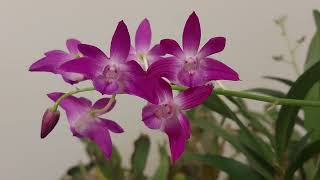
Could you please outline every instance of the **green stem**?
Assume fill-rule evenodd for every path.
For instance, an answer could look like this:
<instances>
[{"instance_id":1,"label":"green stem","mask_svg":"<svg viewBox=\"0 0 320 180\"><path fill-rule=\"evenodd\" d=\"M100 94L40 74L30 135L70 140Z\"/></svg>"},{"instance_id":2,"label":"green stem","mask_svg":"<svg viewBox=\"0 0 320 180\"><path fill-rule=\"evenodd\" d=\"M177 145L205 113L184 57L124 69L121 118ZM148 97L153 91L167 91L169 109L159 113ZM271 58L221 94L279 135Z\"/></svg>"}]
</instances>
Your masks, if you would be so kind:
<instances>
[{"instance_id":1,"label":"green stem","mask_svg":"<svg viewBox=\"0 0 320 180\"><path fill-rule=\"evenodd\" d=\"M227 90L219 88L215 89L214 92L212 92L218 95L231 96L249 99L266 102L273 103L279 105L284 105L301 106L320 107L320 101L296 100L298 99L276 98L278 97L265 96L251 93L243 91L239 91ZM181 91L186 90L186 87L180 86L172 85L172 89Z\"/></svg>"},{"instance_id":2,"label":"green stem","mask_svg":"<svg viewBox=\"0 0 320 180\"><path fill-rule=\"evenodd\" d=\"M96 89L93 87L89 87L85 88L80 88L82 89L76 88L76 90L68 92L69 93L66 93L60 97L59 97L55 103L52 108L55 111L57 111L58 106L60 105L61 101L67 97L77 93L89 91L93 91Z\"/></svg>"}]
</instances>

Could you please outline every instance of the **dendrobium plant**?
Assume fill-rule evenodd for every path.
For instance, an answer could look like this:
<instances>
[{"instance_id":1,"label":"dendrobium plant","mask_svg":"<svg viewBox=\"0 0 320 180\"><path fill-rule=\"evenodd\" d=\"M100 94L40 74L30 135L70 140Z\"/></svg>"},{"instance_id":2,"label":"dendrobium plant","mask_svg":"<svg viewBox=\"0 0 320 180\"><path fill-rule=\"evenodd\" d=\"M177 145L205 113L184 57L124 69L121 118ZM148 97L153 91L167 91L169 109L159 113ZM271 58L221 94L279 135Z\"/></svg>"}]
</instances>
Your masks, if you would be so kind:
<instances>
[{"instance_id":1,"label":"dendrobium plant","mask_svg":"<svg viewBox=\"0 0 320 180\"><path fill-rule=\"evenodd\" d=\"M147 101L147 105L142 109L142 120L147 127L160 130L168 135L172 161L174 162L181 156L184 151L185 144L191 135L190 123L183 112L201 104L206 100L213 90L212 80L239 80L238 74L229 67L218 61L207 56L223 51L225 44L225 38L221 37L212 38L198 51L201 36L199 20L196 13L192 13L186 23L183 34L183 50L175 40L165 39L151 48L151 30L149 20L143 19L136 32L134 47L131 45L129 32L125 23L120 20L111 41L110 52L110 58L101 50L93 45L83 44L77 40L71 39L67 41L68 53L58 50L46 52L45 57L31 65L29 71L44 71L62 75L65 81L72 84L85 80L92 81L93 87L82 88L66 93L49 93L49 98L54 101L53 107L47 109L42 119L41 138L45 138L53 129L59 120L60 114L58 110L58 106L65 110L72 134L79 138L86 138L96 143L100 148L107 160L111 156L112 144L109 132L120 133L124 131L116 122L100 117L110 111L115 105L115 99L117 94L135 95ZM78 98L72 95L82 92L95 90L106 96L111 96L111 98L102 98L92 105L91 101L82 97ZM184 91L180 92L173 97L172 86L180 85Z\"/></svg>"}]
</instances>

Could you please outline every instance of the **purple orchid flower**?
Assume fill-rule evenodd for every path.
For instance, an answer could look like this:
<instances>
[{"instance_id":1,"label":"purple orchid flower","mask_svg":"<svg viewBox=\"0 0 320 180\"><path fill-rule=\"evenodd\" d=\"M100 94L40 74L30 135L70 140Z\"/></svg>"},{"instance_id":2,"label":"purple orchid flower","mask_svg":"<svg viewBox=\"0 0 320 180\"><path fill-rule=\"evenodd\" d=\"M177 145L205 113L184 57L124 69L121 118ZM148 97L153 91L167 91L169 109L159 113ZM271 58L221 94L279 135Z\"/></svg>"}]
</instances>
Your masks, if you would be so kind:
<instances>
[{"instance_id":1,"label":"purple orchid flower","mask_svg":"<svg viewBox=\"0 0 320 180\"><path fill-rule=\"evenodd\" d=\"M135 37L135 47L131 47L128 58L129 60L133 60L137 61L144 70L147 70L148 66L149 66L156 61L160 59L160 57L164 55L163 51L161 49L159 44L157 44L150 49L151 45L151 40L152 34L150 24L148 20L149 19L144 19L140 24L136 32Z\"/></svg>"},{"instance_id":2,"label":"purple orchid flower","mask_svg":"<svg viewBox=\"0 0 320 180\"><path fill-rule=\"evenodd\" d=\"M155 102L155 98L151 83L146 83L146 73L137 62L133 60L129 61L127 60L130 48L130 36L126 24L122 21L120 21L112 38L110 52L110 59L98 48L92 45L82 44L78 45L79 50L85 57L70 61L62 65L61 68L63 71L79 73L82 74L90 79L92 79L95 89L104 94L112 95L113 94L120 94L122 93L135 95L143 98L151 102Z\"/></svg>"},{"instance_id":3,"label":"purple orchid flower","mask_svg":"<svg viewBox=\"0 0 320 180\"><path fill-rule=\"evenodd\" d=\"M171 88L169 84L163 80L159 79L159 83L162 94L158 93L159 103L155 104L148 103L143 109L142 113L143 121L145 125L152 129L159 129L167 134L169 140L171 153L171 157L174 163L181 155L184 151L186 141L190 138L191 132L190 126L189 122L187 118L183 113L184 110L190 109L195 107L199 105L208 98L212 91L212 85L207 85L196 87L190 88L174 97L173 96Z\"/></svg>"},{"instance_id":4,"label":"purple orchid flower","mask_svg":"<svg viewBox=\"0 0 320 180\"><path fill-rule=\"evenodd\" d=\"M87 138L96 143L100 148L103 153L105 158L108 159L110 158L112 151L112 143L109 131L116 133L122 133L123 129L115 122L111 120L106 119L98 117L110 111L114 107L115 103L113 103L111 107L104 112L101 112L93 114L91 112L96 109L101 109L107 105L110 99L106 98L101 99L97 101L92 105L91 101L85 98L77 98L73 96L68 96L67 98L63 99L60 105L66 112L71 131L73 135L79 138ZM64 94L56 92L54 93L48 94L48 97L54 101Z\"/></svg>"},{"instance_id":5,"label":"purple orchid flower","mask_svg":"<svg viewBox=\"0 0 320 180\"><path fill-rule=\"evenodd\" d=\"M66 45L69 52L67 52L60 50L55 50L49 51L44 54L45 56L30 66L29 71L48 72L49 72L62 75L63 79L68 83L73 84L77 83L86 79L82 74L62 71L62 70L58 68L64 63L79 57L81 55L78 49L78 45L81 42L75 39L69 39L66 41Z\"/></svg>"},{"instance_id":6,"label":"purple orchid flower","mask_svg":"<svg viewBox=\"0 0 320 180\"><path fill-rule=\"evenodd\" d=\"M217 37L211 38L198 52L201 36L201 31L199 19L194 11L189 17L185 25L183 33L183 50L175 40L167 39L162 40L160 44L162 49L168 54L172 55L171 57L165 58L154 63L149 67L148 72L149 76L158 76L165 77L175 84L191 87L204 85L208 82L214 80L239 80L238 74L232 69L223 63L208 57L208 56L219 52L223 50L225 46L225 37Z\"/></svg>"}]
</instances>

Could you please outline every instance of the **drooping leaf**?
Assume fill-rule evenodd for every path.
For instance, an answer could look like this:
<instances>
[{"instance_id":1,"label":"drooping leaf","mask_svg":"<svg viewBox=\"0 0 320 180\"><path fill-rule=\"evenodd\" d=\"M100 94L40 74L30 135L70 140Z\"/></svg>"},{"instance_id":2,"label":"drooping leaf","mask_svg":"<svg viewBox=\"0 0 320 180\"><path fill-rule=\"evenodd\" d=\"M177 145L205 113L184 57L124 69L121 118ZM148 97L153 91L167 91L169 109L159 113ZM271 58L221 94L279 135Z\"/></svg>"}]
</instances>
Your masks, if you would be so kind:
<instances>
[{"instance_id":1,"label":"drooping leaf","mask_svg":"<svg viewBox=\"0 0 320 180\"><path fill-rule=\"evenodd\" d=\"M291 80L279 77L271 76L263 76L263 78L272 80L277 81L289 86L292 86L294 82Z\"/></svg>"},{"instance_id":2,"label":"drooping leaf","mask_svg":"<svg viewBox=\"0 0 320 180\"><path fill-rule=\"evenodd\" d=\"M160 160L159 165L152 179L155 180L166 180L168 176L169 172L169 170L170 162L169 157L166 150L165 145L161 145L159 146Z\"/></svg>"},{"instance_id":3,"label":"drooping leaf","mask_svg":"<svg viewBox=\"0 0 320 180\"><path fill-rule=\"evenodd\" d=\"M249 91L257 93L264 94L270 96L282 98L285 97L285 93L282 92L277 90L265 88L251 88L253 89L249 89L245 91Z\"/></svg>"},{"instance_id":4,"label":"drooping leaf","mask_svg":"<svg viewBox=\"0 0 320 180\"><path fill-rule=\"evenodd\" d=\"M296 157L297 158L293 159L289 165L288 169L286 171L284 178L284 180L292 180L294 173L298 168L302 167L305 162L316 155L318 155L320 152L320 140L319 140L305 146L301 151Z\"/></svg>"},{"instance_id":5,"label":"drooping leaf","mask_svg":"<svg viewBox=\"0 0 320 180\"><path fill-rule=\"evenodd\" d=\"M320 15L319 11L315 10L313 14L314 14L315 23L317 27L317 30L310 44L304 69L307 70L312 66L319 61L320 55L320 50L319 52L320 46ZM313 129L315 133L313 133L312 138L314 140L320 139L320 133L316 133L320 130L320 121L319 123L318 118L320 115L320 108L316 107L304 107L305 124L305 128L309 131L313 131ZM308 100L316 100L320 101L320 82L318 82L310 89L305 99Z\"/></svg>"},{"instance_id":6,"label":"drooping leaf","mask_svg":"<svg viewBox=\"0 0 320 180\"><path fill-rule=\"evenodd\" d=\"M279 158L283 157L283 154L286 149L288 145L288 142L292 134L293 129L295 122L296 121L298 112L300 108L299 106L291 106L283 105L280 110L279 115L276 122L276 147L278 155ZM320 80L320 61L306 71L298 78L289 91L286 97L286 98L299 99L304 99L307 93L310 89L316 82Z\"/></svg>"},{"instance_id":7,"label":"drooping leaf","mask_svg":"<svg viewBox=\"0 0 320 180\"><path fill-rule=\"evenodd\" d=\"M140 179L144 176L143 173L144 170L146 165L147 158L149 153L150 145L150 141L149 137L145 135L142 135L135 141L134 146L134 150L133 154L131 158L131 168L133 179Z\"/></svg>"},{"instance_id":8,"label":"drooping leaf","mask_svg":"<svg viewBox=\"0 0 320 180\"><path fill-rule=\"evenodd\" d=\"M238 161L224 157L217 155L199 155L195 154L187 153L183 156L185 160L194 160L199 161L206 164L214 167L223 171L228 174L231 178L237 179L241 179L245 178L247 180L265 180L265 178L260 174L251 168L244 164Z\"/></svg>"}]
</instances>

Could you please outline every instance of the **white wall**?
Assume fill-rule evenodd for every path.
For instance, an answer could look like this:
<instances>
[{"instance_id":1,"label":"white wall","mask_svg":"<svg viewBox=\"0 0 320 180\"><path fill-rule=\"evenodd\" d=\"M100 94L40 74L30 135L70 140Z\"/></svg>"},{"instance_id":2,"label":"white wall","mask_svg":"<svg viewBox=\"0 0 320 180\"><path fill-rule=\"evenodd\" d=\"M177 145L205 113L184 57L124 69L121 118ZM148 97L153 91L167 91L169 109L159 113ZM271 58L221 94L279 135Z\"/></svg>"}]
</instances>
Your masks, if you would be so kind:
<instances>
[{"instance_id":1,"label":"white wall","mask_svg":"<svg viewBox=\"0 0 320 180\"><path fill-rule=\"evenodd\" d=\"M242 81L227 84L235 89L247 88L261 85L273 87L277 85L261 79L261 75L274 75L294 77L293 71L286 65L272 62L271 56L285 51L285 45L279 34L279 29L273 24L273 19L281 15L288 15L290 36L294 39L306 34L308 43L315 28L312 17L312 9L320 7L320 2L316 0L303 1L293 0L240 0L206 0L199 1L185 0L160 0L156 1L146 0L127 1L93 0L27 0L0 0L0 78L1 82L0 105L1 110L0 133L0 179L13 180L25 179L36 180L54 180L59 178L70 165L85 159L82 147L78 140L72 137L68 129L64 114L55 130L44 140L40 139L39 135L42 112L52 104L44 94L54 91L66 91L72 89L58 77L50 74L29 73L27 69L31 63L40 58L43 52L56 48L64 48L64 42L67 38L75 37L80 39L84 42L96 44L108 51L110 39L118 21L124 19L132 34L141 20L145 17L149 18L152 24L154 43L163 38L170 37L180 40L184 23L189 14L194 10L199 14L203 32L203 40L213 36L227 36L227 48L216 57L236 69L240 74ZM152 150L156 152L156 143L166 136L145 128L140 120L140 111L143 105L143 101L135 97L121 96L117 108L107 117L117 120L126 130L125 134L113 136L113 141L119 148L125 164L129 164L129 156L132 151L132 141L142 132L152 135L153 139ZM148 173L152 170L157 159L154 152L149 160ZM303 63L306 50L305 45L299 53L299 65Z\"/></svg>"}]
</instances>

